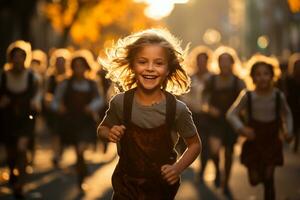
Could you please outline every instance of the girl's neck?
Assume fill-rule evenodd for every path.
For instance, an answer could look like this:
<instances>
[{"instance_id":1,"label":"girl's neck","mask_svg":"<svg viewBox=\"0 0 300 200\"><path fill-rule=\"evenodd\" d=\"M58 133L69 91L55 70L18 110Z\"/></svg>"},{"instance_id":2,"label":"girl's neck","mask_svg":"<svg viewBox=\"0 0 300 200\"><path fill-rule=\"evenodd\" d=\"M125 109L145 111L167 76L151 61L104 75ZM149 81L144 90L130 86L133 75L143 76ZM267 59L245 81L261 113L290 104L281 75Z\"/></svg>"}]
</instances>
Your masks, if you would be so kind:
<instances>
[{"instance_id":1,"label":"girl's neck","mask_svg":"<svg viewBox=\"0 0 300 200\"><path fill-rule=\"evenodd\" d=\"M150 106L156 104L160 102L165 98L162 90L157 90L149 92L145 92L144 90L138 88L135 93L136 99L137 100L139 104L146 106Z\"/></svg>"},{"instance_id":2,"label":"girl's neck","mask_svg":"<svg viewBox=\"0 0 300 200\"><path fill-rule=\"evenodd\" d=\"M270 94L273 90L273 86L271 86L267 88L256 88L255 91L258 95L266 95Z\"/></svg>"},{"instance_id":3,"label":"girl's neck","mask_svg":"<svg viewBox=\"0 0 300 200\"><path fill-rule=\"evenodd\" d=\"M202 79L205 75L206 73L207 75L208 71L200 71L202 72L198 71L196 74L199 79Z\"/></svg>"},{"instance_id":4,"label":"girl's neck","mask_svg":"<svg viewBox=\"0 0 300 200\"><path fill-rule=\"evenodd\" d=\"M27 69L23 66L24 67L18 67L20 68L15 67L17 68L13 67L11 70L11 73L15 76L21 76L26 70Z\"/></svg>"},{"instance_id":5,"label":"girl's neck","mask_svg":"<svg viewBox=\"0 0 300 200\"><path fill-rule=\"evenodd\" d=\"M85 77L83 76L73 76L74 80L79 81L79 82L85 80Z\"/></svg>"}]
</instances>

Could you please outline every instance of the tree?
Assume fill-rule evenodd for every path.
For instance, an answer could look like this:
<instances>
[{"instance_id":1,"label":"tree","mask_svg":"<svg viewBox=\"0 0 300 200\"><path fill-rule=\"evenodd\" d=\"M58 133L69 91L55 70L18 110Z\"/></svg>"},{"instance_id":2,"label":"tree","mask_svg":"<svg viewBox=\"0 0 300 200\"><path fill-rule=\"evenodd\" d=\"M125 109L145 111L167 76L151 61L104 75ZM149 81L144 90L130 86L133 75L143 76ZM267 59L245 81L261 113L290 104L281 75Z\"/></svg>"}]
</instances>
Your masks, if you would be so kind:
<instances>
[{"instance_id":1,"label":"tree","mask_svg":"<svg viewBox=\"0 0 300 200\"><path fill-rule=\"evenodd\" d=\"M129 33L138 30L150 27L158 24L158 22L150 19L145 16L143 11L146 5L140 3L136 3L131 0L62 0L48 3L45 8L45 12L51 23L54 29L62 34L61 46L65 46L69 37L74 44L94 49L105 46L107 41Z\"/></svg>"}]
</instances>

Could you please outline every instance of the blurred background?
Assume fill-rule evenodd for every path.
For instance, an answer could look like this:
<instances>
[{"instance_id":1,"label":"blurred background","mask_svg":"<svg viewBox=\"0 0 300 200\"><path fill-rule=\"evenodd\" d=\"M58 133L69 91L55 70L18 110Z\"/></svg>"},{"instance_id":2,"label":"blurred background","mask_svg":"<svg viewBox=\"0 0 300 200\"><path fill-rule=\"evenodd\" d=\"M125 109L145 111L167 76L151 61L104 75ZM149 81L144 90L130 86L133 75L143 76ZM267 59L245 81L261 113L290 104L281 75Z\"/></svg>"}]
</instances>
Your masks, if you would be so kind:
<instances>
[{"instance_id":1,"label":"blurred background","mask_svg":"<svg viewBox=\"0 0 300 200\"><path fill-rule=\"evenodd\" d=\"M279 56L289 52L299 51L300 45L300 0L190 0L79 0L1 0L0 7L0 26L1 32L0 45L0 63L3 64L5 60L5 52L8 44L17 39L23 39L31 42L34 49L38 48L47 52L53 48L69 46L90 48L96 54L112 40L136 30L151 27L166 27L177 36L183 40L184 44L191 42L191 47L204 44L214 48L221 44L229 45L236 48L242 58L247 58L253 53L258 51Z\"/></svg>"}]
</instances>

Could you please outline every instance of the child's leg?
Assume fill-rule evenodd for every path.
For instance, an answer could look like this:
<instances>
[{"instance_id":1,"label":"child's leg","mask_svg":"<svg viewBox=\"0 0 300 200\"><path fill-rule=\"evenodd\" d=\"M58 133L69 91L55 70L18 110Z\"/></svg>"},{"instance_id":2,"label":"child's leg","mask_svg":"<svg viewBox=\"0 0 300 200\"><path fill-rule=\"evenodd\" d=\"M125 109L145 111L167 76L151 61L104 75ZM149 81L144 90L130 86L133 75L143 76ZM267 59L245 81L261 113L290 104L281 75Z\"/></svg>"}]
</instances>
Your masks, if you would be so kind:
<instances>
[{"instance_id":1,"label":"child's leg","mask_svg":"<svg viewBox=\"0 0 300 200\"><path fill-rule=\"evenodd\" d=\"M76 150L77 160L76 165L78 176L78 183L81 190L81 187L85 177L86 177L88 172L87 171L87 166L84 159L84 152L86 148L86 143L82 142L80 142L75 146Z\"/></svg>"},{"instance_id":2,"label":"child's leg","mask_svg":"<svg viewBox=\"0 0 300 200\"><path fill-rule=\"evenodd\" d=\"M51 134L53 134L52 139L52 146L54 153L54 155L52 159L52 162L55 167L58 167L59 162L61 158L62 153L61 140L60 136L58 134L54 133Z\"/></svg>"},{"instance_id":3,"label":"child's leg","mask_svg":"<svg viewBox=\"0 0 300 200\"><path fill-rule=\"evenodd\" d=\"M233 154L234 150L233 145L229 145L225 146L225 169L224 186L225 188L228 187L228 184L231 172L232 164Z\"/></svg>"},{"instance_id":4,"label":"child's leg","mask_svg":"<svg viewBox=\"0 0 300 200\"><path fill-rule=\"evenodd\" d=\"M210 156L212 160L215 167L216 172L216 176L214 182L214 183L216 187L220 187L221 182L220 177L219 160L220 160L219 153L221 149L221 139L217 137L212 136L207 140L209 140Z\"/></svg>"},{"instance_id":5,"label":"child's leg","mask_svg":"<svg viewBox=\"0 0 300 200\"><path fill-rule=\"evenodd\" d=\"M252 186L256 186L258 184L262 181L262 175L259 170L258 168L252 168L254 167L250 168L252 167L248 168L248 171L249 181Z\"/></svg>"},{"instance_id":6,"label":"child's leg","mask_svg":"<svg viewBox=\"0 0 300 200\"><path fill-rule=\"evenodd\" d=\"M274 179L274 175L275 167L273 166L266 166L264 172L264 199L267 200L275 200L275 192Z\"/></svg>"},{"instance_id":7,"label":"child's leg","mask_svg":"<svg viewBox=\"0 0 300 200\"><path fill-rule=\"evenodd\" d=\"M203 141L202 139L203 150L200 156L201 165L200 174L200 181L203 182L204 180L204 173L207 163L207 162L209 158L209 151L207 141Z\"/></svg>"}]
</instances>

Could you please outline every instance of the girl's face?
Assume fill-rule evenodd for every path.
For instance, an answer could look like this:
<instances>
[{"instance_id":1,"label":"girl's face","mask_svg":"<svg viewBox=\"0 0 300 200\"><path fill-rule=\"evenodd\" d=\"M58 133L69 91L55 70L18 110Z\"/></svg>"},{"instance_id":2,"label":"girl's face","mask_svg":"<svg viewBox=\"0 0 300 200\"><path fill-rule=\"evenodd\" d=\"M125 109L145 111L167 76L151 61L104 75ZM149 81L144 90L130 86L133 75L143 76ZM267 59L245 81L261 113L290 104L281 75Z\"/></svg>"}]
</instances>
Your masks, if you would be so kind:
<instances>
[{"instance_id":1,"label":"girl's face","mask_svg":"<svg viewBox=\"0 0 300 200\"><path fill-rule=\"evenodd\" d=\"M86 66L86 62L82 59L80 58L78 58L74 60L72 64L73 64L72 68L74 76L78 78L83 78L85 73L86 72L88 67Z\"/></svg>"},{"instance_id":2,"label":"girl's face","mask_svg":"<svg viewBox=\"0 0 300 200\"><path fill-rule=\"evenodd\" d=\"M58 57L56 60L56 65L55 63L56 70L58 74L64 74L65 72L65 59L62 57Z\"/></svg>"},{"instance_id":3,"label":"girl's face","mask_svg":"<svg viewBox=\"0 0 300 200\"><path fill-rule=\"evenodd\" d=\"M151 91L156 90L160 90L161 87L169 73L167 56L164 48L158 45L152 44L154 45L149 45L142 47L135 57L133 61L133 66L132 66L137 82L137 86L145 90Z\"/></svg>"},{"instance_id":4,"label":"girl's face","mask_svg":"<svg viewBox=\"0 0 300 200\"><path fill-rule=\"evenodd\" d=\"M26 53L22 50L20 49L16 49L12 55L11 56L11 60L13 67L14 71L17 72L22 72L24 68L25 69L24 65L26 57Z\"/></svg>"},{"instance_id":5,"label":"girl's face","mask_svg":"<svg viewBox=\"0 0 300 200\"><path fill-rule=\"evenodd\" d=\"M270 88L272 84L272 78L273 80L272 74L270 70L267 66L262 64L257 67L253 75L253 81L256 86L256 88L261 90L265 90Z\"/></svg>"},{"instance_id":6,"label":"girl's face","mask_svg":"<svg viewBox=\"0 0 300 200\"><path fill-rule=\"evenodd\" d=\"M219 56L219 64L220 70L222 75L230 75L232 72L232 67L234 63L233 60L232 56L226 53L225 53Z\"/></svg>"},{"instance_id":7,"label":"girl's face","mask_svg":"<svg viewBox=\"0 0 300 200\"><path fill-rule=\"evenodd\" d=\"M198 55L197 58L197 65L199 72L207 72L207 68L208 56L204 53L202 53Z\"/></svg>"}]
</instances>

